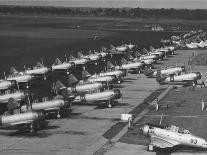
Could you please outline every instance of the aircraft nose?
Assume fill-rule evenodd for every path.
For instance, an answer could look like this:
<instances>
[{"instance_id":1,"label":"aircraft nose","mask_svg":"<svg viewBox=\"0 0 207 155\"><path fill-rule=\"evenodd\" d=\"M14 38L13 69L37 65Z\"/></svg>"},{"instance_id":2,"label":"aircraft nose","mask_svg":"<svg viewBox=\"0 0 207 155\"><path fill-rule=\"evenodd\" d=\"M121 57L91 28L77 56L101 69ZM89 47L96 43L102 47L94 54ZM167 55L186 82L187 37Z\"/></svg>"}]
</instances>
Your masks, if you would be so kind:
<instances>
[{"instance_id":1,"label":"aircraft nose","mask_svg":"<svg viewBox=\"0 0 207 155\"><path fill-rule=\"evenodd\" d=\"M119 99L123 96L122 95L119 89L115 89L114 91L114 95L115 99Z\"/></svg>"}]
</instances>

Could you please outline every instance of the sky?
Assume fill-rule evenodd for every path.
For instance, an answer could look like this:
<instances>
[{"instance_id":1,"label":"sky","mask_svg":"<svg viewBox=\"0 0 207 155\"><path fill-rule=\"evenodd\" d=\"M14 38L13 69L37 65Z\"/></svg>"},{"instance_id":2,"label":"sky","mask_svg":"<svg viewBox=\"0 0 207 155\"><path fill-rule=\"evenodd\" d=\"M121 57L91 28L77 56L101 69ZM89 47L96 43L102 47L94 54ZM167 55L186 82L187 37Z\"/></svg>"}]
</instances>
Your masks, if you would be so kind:
<instances>
[{"instance_id":1,"label":"sky","mask_svg":"<svg viewBox=\"0 0 207 155\"><path fill-rule=\"evenodd\" d=\"M121 7L132 7L151 8L178 8L197 9L207 9L207 0L0 0L0 5L27 5L50 6L56 6L75 7L116 7L114 8Z\"/></svg>"}]
</instances>

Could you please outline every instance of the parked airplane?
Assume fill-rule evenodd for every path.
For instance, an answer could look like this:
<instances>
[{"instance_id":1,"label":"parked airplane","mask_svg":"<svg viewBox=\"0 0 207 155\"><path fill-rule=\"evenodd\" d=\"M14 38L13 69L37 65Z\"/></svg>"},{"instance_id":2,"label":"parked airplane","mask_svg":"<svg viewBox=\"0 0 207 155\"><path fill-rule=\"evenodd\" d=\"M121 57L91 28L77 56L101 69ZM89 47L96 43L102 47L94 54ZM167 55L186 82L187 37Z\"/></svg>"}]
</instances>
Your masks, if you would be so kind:
<instances>
[{"instance_id":1,"label":"parked airplane","mask_svg":"<svg viewBox=\"0 0 207 155\"><path fill-rule=\"evenodd\" d=\"M201 79L202 75L200 72L195 72L179 75L171 75L168 77L163 77L160 70L157 73L156 79L160 84L173 83L173 84L178 83L178 84L181 83L186 82L184 83L188 82L192 82L196 83L198 79Z\"/></svg>"},{"instance_id":2,"label":"parked airplane","mask_svg":"<svg viewBox=\"0 0 207 155\"><path fill-rule=\"evenodd\" d=\"M167 148L171 148L177 146L186 146L194 148L196 147L200 148L207 149L207 143L205 139L198 137L190 133L188 130L177 127L172 125L164 127L165 126L159 125L145 124L141 129L143 135L148 136L149 136L151 141L148 147L149 152L150 151L152 151L156 148L160 148L162 149Z\"/></svg>"},{"instance_id":3,"label":"parked airplane","mask_svg":"<svg viewBox=\"0 0 207 155\"><path fill-rule=\"evenodd\" d=\"M19 85L26 85L26 88L29 88L29 85L31 81L35 79L35 76L34 75L24 74L23 72L19 72L13 67L10 68L10 72L11 74L7 77L5 77L6 80L11 81L17 81L15 82Z\"/></svg>"},{"instance_id":4,"label":"parked airplane","mask_svg":"<svg viewBox=\"0 0 207 155\"><path fill-rule=\"evenodd\" d=\"M104 83L97 82L91 83L89 82L88 84L87 82L82 84L79 83L78 85L78 81L76 77L72 74L70 75L69 75L68 79L69 87L67 89L70 93L77 94L87 93L95 90L98 91L102 90L107 87L106 86Z\"/></svg>"},{"instance_id":5,"label":"parked airplane","mask_svg":"<svg viewBox=\"0 0 207 155\"><path fill-rule=\"evenodd\" d=\"M145 67L145 63L142 61L143 62L138 61L140 62L127 62L123 57L121 63L123 64L120 66L116 66L115 69L120 70L126 70L137 71L135 72L140 73L141 70L144 65Z\"/></svg>"},{"instance_id":6,"label":"parked airplane","mask_svg":"<svg viewBox=\"0 0 207 155\"><path fill-rule=\"evenodd\" d=\"M164 77L172 75L177 75L181 73L181 72L185 72L185 66L180 66L182 67L175 67L163 69L160 70L161 73ZM154 71L146 67L144 71L144 74L148 77L155 77L157 76L157 72L160 72L158 71Z\"/></svg>"},{"instance_id":7,"label":"parked airplane","mask_svg":"<svg viewBox=\"0 0 207 155\"><path fill-rule=\"evenodd\" d=\"M10 115L2 115L0 119L0 126L6 126L4 127L11 126L15 126L19 127L26 126L28 130L32 133L37 131L39 125L42 121L44 116L42 113L43 112L32 111L30 111L25 113L21 113Z\"/></svg>"},{"instance_id":8,"label":"parked airplane","mask_svg":"<svg viewBox=\"0 0 207 155\"><path fill-rule=\"evenodd\" d=\"M77 66L81 66L84 67L86 65L88 65L86 64L90 62L90 59L86 58L74 58L71 54L69 57L69 63L74 63L76 67Z\"/></svg>"},{"instance_id":9,"label":"parked airplane","mask_svg":"<svg viewBox=\"0 0 207 155\"><path fill-rule=\"evenodd\" d=\"M25 72L23 73L36 76L41 77L45 80L46 80L47 76L47 75L50 71L50 69L44 66L43 61L41 62L43 63L37 62L37 65L35 66L31 69L29 68L30 69L25 69Z\"/></svg>"},{"instance_id":10,"label":"parked airplane","mask_svg":"<svg viewBox=\"0 0 207 155\"><path fill-rule=\"evenodd\" d=\"M118 83L120 83L124 80L122 79L125 75L126 77L126 71L124 70L112 70L110 71L102 72L98 74L92 75L91 78L101 77L106 76L116 76L118 80Z\"/></svg>"},{"instance_id":11,"label":"parked airplane","mask_svg":"<svg viewBox=\"0 0 207 155\"><path fill-rule=\"evenodd\" d=\"M82 79L84 80L79 81L79 84L87 82L93 83L95 82L99 82L109 84L114 84L118 83L118 79L115 75L107 76L95 76L91 77L92 75L85 70L83 70L82 75Z\"/></svg>"},{"instance_id":12,"label":"parked airplane","mask_svg":"<svg viewBox=\"0 0 207 155\"><path fill-rule=\"evenodd\" d=\"M57 58L56 58L54 63L51 68L53 72L54 71L66 71L67 74L69 74L71 69L75 67L75 63L73 62L63 62L63 63Z\"/></svg>"},{"instance_id":13,"label":"parked airplane","mask_svg":"<svg viewBox=\"0 0 207 155\"><path fill-rule=\"evenodd\" d=\"M21 108L21 111L24 112L29 110L38 111L44 111L44 114L55 113L55 116L56 114L57 118L60 118L66 116L68 113L68 108L71 109L70 104L68 101L69 100L63 100L65 99L61 96L57 96L51 100L45 100L41 102L38 102L30 103L30 101L28 98L28 105L23 105ZM28 106L29 105L31 105L31 109L28 109Z\"/></svg>"},{"instance_id":14,"label":"parked airplane","mask_svg":"<svg viewBox=\"0 0 207 155\"><path fill-rule=\"evenodd\" d=\"M5 104L8 103L9 99L12 98L17 101L21 101L25 99L26 98L26 94L22 91L18 90L19 91L13 91L15 92L6 91L4 94L0 94L0 102L1 104Z\"/></svg>"},{"instance_id":15,"label":"parked airplane","mask_svg":"<svg viewBox=\"0 0 207 155\"><path fill-rule=\"evenodd\" d=\"M120 99L122 95L119 89L110 90L102 92L95 93L91 94L83 94L76 96L72 95L65 86L59 83L56 83L55 87L56 87L57 92L65 97L71 98L71 103L74 104L78 104L76 103L83 104L97 104L106 103L109 108L110 108L114 105L116 100Z\"/></svg>"}]
</instances>

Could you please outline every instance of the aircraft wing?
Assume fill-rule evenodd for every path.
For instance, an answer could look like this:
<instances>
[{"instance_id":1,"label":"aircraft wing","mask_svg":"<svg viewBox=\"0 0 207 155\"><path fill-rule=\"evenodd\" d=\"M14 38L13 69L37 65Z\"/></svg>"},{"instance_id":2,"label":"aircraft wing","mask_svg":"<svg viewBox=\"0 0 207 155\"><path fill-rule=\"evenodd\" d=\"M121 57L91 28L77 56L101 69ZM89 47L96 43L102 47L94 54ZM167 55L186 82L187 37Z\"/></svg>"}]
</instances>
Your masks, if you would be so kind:
<instances>
[{"instance_id":1,"label":"aircraft wing","mask_svg":"<svg viewBox=\"0 0 207 155\"><path fill-rule=\"evenodd\" d=\"M179 142L174 140L168 139L164 139L160 137L154 136L152 136L151 139L151 145L152 145L159 148L170 148L180 144Z\"/></svg>"}]
</instances>

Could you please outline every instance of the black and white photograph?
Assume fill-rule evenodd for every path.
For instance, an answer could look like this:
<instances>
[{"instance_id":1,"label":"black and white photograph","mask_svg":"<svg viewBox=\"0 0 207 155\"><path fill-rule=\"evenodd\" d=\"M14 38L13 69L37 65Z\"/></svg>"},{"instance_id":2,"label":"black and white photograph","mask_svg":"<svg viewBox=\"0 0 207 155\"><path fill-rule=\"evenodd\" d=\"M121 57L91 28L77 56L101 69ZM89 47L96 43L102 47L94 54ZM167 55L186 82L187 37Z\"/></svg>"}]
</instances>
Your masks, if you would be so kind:
<instances>
[{"instance_id":1,"label":"black and white photograph","mask_svg":"<svg viewBox=\"0 0 207 155\"><path fill-rule=\"evenodd\" d=\"M207 155L207 90L206 86L207 78L207 0L0 0L0 155L133 155Z\"/></svg>"}]
</instances>

